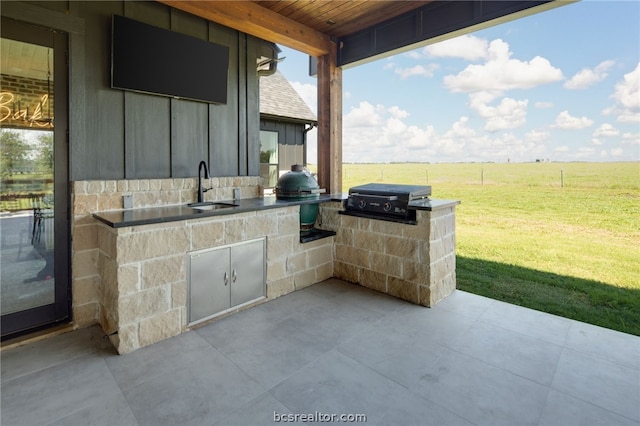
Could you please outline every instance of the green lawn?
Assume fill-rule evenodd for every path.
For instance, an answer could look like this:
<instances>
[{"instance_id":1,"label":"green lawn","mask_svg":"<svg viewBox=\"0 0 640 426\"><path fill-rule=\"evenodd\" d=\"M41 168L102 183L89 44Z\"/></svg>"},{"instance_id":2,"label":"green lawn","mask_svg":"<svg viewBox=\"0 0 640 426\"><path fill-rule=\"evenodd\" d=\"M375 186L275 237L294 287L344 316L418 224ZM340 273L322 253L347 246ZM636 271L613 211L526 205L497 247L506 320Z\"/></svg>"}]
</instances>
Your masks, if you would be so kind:
<instances>
[{"instance_id":1,"label":"green lawn","mask_svg":"<svg viewBox=\"0 0 640 426\"><path fill-rule=\"evenodd\" d=\"M434 198L457 199L462 202L457 211L457 270L458 288L475 293L640 336L640 162L619 163L439 164L343 164L343 191L355 185L371 182L431 184Z\"/></svg>"},{"instance_id":2,"label":"green lawn","mask_svg":"<svg viewBox=\"0 0 640 426\"><path fill-rule=\"evenodd\" d=\"M33 207L33 200L41 198L47 194L51 195L53 192L53 178L51 174L24 173L7 176L3 176L0 191L0 211L9 211L28 210Z\"/></svg>"}]
</instances>

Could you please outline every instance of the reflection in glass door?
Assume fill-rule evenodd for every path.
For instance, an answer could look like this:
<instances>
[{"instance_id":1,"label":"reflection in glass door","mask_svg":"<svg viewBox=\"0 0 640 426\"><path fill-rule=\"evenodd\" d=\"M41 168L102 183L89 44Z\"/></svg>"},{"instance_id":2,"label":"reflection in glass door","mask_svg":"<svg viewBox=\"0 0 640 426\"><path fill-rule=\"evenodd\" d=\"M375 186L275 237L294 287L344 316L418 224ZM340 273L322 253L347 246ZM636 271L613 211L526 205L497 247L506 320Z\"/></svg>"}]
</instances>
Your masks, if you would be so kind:
<instances>
[{"instance_id":1,"label":"reflection in glass door","mask_svg":"<svg viewBox=\"0 0 640 426\"><path fill-rule=\"evenodd\" d=\"M3 127L0 131L0 144L2 151L1 202L3 210L0 214L1 260L0 278L2 295L0 309L3 315L53 303L55 278L54 269L54 214L53 159L51 154L53 143L53 132L44 130L17 130Z\"/></svg>"},{"instance_id":2,"label":"reflection in glass door","mask_svg":"<svg viewBox=\"0 0 640 426\"><path fill-rule=\"evenodd\" d=\"M56 168L66 164L66 159L56 159L57 152L55 141L59 133L54 102L60 100L54 95L55 77L61 75L56 70L56 33L3 20L2 27L0 73L0 260L0 310L2 317L2 338L68 318L68 273L65 269L67 243L58 248L59 241L67 239L64 225L67 208L62 208L62 218L57 206L66 205L66 191L57 194L59 176L66 178L66 173L57 173ZM63 120L62 128L67 130ZM66 95L60 98L66 101Z\"/></svg>"}]
</instances>

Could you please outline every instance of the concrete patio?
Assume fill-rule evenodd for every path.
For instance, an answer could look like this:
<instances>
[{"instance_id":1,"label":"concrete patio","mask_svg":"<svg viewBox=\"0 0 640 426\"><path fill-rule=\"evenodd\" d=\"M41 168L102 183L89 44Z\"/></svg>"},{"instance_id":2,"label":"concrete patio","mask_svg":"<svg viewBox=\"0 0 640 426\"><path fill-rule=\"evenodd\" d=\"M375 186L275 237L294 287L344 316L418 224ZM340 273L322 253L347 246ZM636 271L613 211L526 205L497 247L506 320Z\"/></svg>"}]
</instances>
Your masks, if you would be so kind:
<instances>
[{"instance_id":1,"label":"concrete patio","mask_svg":"<svg viewBox=\"0 0 640 426\"><path fill-rule=\"evenodd\" d=\"M56 337L2 350L1 421L2 425L272 425L276 419L295 421L295 414L313 415L318 423L330 416L365 414L367 424L428 425L640 425L640 338L457 291L433 308L422 307L337 280L331 279L126 355L118 356L97 327L62 334Z\"/></svg>"}]
</instances>

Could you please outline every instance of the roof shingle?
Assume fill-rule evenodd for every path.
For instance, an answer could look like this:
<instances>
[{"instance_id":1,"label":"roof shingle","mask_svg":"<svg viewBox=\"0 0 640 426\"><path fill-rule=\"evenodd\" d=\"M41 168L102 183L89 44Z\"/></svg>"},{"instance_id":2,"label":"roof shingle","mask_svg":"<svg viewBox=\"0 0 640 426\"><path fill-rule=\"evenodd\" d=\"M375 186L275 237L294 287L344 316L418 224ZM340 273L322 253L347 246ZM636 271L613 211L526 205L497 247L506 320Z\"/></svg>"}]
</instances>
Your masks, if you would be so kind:
<instances>
[{"instance_id":1,"label":"roof shingle","mask_svg":"<svg viewBox=\"0 0 640 426\"><path fill-rule=\"evenodd\" d=\"M308 106L281 72L276 70L273 75L260 77L260 113L267 115L311 123L317 123L317 118Z\"/></svg>"}]
</instances>

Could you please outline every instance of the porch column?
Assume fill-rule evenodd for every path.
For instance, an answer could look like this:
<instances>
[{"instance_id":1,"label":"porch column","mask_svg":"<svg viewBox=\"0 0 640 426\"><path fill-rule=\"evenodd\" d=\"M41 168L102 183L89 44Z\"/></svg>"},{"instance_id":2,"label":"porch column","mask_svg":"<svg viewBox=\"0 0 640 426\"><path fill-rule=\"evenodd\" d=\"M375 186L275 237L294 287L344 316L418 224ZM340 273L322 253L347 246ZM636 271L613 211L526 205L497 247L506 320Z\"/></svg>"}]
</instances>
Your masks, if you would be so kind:
<instances>
[{"instance_id":1,"label":"porch column","mask_svg":"<svg viewBox=\"0 0 640 426\"><path fill-rule=\"evenodd\" d=\"M318 58L317 76L318 80L317 90L318 108L317 156L318 166L318 181L320 188L326 189L328 193L337 193L342 192L342 69L336 66L337 60L336 44L332 43L331 52Z\"/></svg>"}]
</instances>

